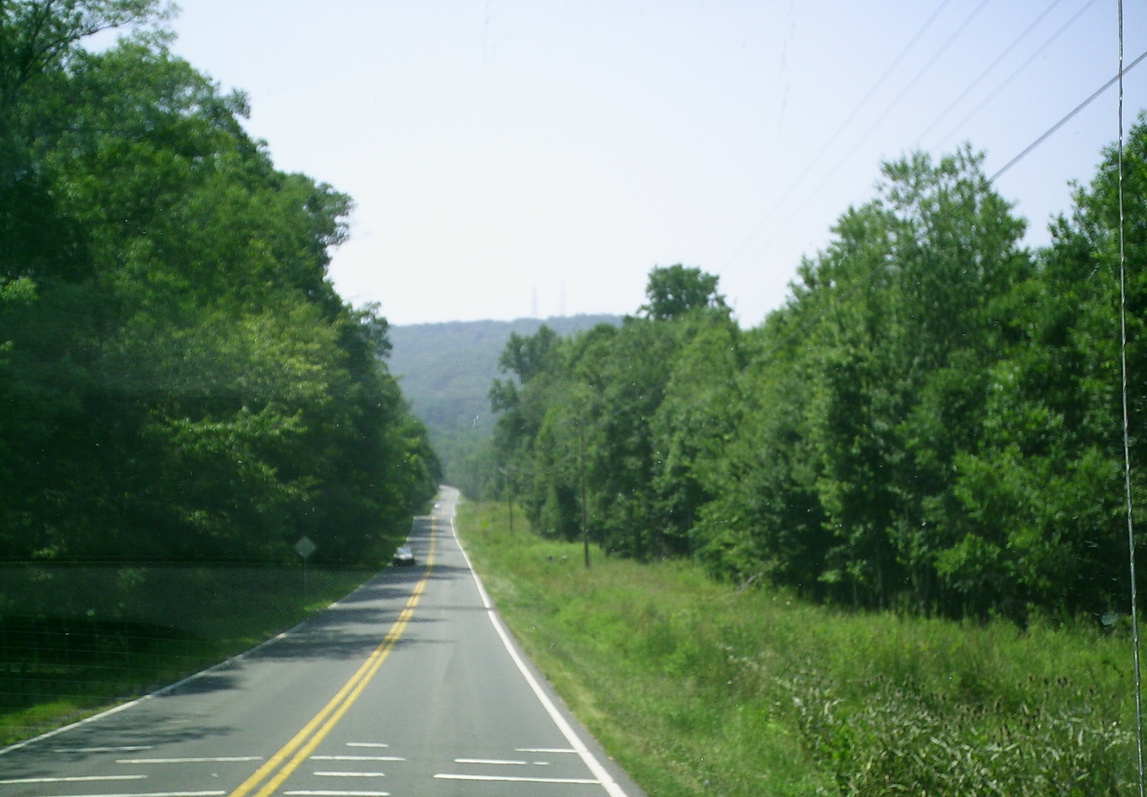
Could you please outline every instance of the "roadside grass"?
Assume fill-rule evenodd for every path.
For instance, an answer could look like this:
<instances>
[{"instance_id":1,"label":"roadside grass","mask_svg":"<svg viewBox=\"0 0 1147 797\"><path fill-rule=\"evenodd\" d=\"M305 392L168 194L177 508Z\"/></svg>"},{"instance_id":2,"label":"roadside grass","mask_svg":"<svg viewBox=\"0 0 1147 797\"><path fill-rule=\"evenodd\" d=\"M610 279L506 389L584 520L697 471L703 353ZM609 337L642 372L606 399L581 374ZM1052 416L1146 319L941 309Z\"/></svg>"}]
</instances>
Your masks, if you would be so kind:
<instances>
[{"instance_id":1,"label":"roadside grass","mask_svg":"<svg viewBox=\"0 0 1147 797\"><path fill-rule=\"evenodd\" d=\"M507 530L505 504L462 504L458 529L494 600L526 650L607 750L651 795L946 794L975 795L1116 795L1136 793L1131 645L1125 630L1108 633L1082 624L1069 628L1037 623L1024 632L1007 622L963 623L890 614L852 613L811 605L770 586L745 589L715 583L689 562L667 561L644 565L592 552L592 567L584 570L581 545L544 540L529 532L519 514L512 537Z\"/></svg>"},{"instance_id":2,"label":"roadside grass","mask_svg":"<svg viewBox=\"0 0 1147 797\"><path fill-rule=\"evenodd\" d=\"M310 568L304 592L302 569L275 567L68 566L56 567L4 566L0 568L0 746L28 738L153 691L250 648L310 616L370 578L375 571Z\"/></svg>"}]
</instances>

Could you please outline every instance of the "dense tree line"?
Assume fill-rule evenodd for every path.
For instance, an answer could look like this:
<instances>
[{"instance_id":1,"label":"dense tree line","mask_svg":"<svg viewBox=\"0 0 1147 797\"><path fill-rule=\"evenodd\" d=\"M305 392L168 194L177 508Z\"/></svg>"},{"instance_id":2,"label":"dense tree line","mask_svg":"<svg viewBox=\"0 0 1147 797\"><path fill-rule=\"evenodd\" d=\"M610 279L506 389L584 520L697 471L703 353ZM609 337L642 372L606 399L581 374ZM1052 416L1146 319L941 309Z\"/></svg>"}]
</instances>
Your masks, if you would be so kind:
<instances>
[{"instance_id":1,"label":"dense tree line","mask_svg":"<svg viewBox=\"0 0 1147 797\"><path fill-rule=\"evenodd\" d=\"M388 333L394 348L388 362L391 371L399 379L412 411L426 426L431 443L441 462L444 480L473 499L483 499L492 469L490 444L495 422L487 396L491 381L498 376L498 359L511 333L534 334L543 323L540 319L520 318L512 321L463 321L392 326ZM607 315L554 316L544 322L554 331L568 334L603 323L620 323L620 317Z\"/></svg>"},{"instance_id":2,"label":"dense tree line","mask_svg":"<svg viewBox=\"0 0 1147 797\"><path fill-rule=\"evenodd\" d=\"M713 276L682 266L653 269L647 290L649 303L622 324L561 339L550 331L511 339L500 361L507 378L494 383L490 397L499 417L495 445L506 489L517 495L538 530L570 538L582 532L582 489L589 535L614 552L635 557L695 556L717 576L744 581L765 578L819 600L963 616L1001 614L1022 620L1032 612L1104 614L1125 607L1127 591L1119 353L1118 215L1116 153L1108 151L1092 184L1077 189L1072 212L1053 221L1051 245L1034 252L1020 245L1025 225L984 176L981 156L966 147L938 161L920 153L885 165L873 199L842 214L827 248L801 263L789 299L758 328L743 330L731 319ZM1139 121L1124 152L1131 434L1141 439L1147 417L1147 356L1142 345L1147 298L1147 124Z\"/></svg>"},{"instance_id":3,"label":"dense tree line","mask_svg":"<svg viewBox=\"0 0 1147 797\"><path fill-rule=\"evenodd\" d=\"M156 0L30 0L0 4L0 559L21 561L128 560L292 560L294 542L304 533L317 543L316 559L375 563L437 487L437 464L421 424L412 418L383 358L389 349L386 320L343 303L327 277L328 251L344 239L350 198L308 177L276 171L263 143L250 139L241 126L247 103L242 93L228 94L170 51L164 10ZM104 52L85 51L80 41L96 31L125 25L135 31Z\"/></svg>"}]
</instances>

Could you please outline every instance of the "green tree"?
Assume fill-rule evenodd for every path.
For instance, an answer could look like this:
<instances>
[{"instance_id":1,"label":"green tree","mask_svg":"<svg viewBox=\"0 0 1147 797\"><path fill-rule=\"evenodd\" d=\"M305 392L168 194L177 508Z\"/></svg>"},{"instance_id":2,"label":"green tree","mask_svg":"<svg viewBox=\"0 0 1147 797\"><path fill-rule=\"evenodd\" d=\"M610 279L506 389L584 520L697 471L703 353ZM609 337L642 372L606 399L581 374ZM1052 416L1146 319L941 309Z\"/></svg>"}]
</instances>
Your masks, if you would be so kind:
<instances>
[{"instance_id":1,"label":"green tree","mask_svg":"<svg viewBox=\"0 0 1147 797\"><path fill-rule=\"evenodd\" d=\"M724 298L717 293L718 276L704 273L700 268L691 268L678 264L668 267L655 267L649 274L646 291L648 304L642 306L641 311L654 320L672 320L698 308L724 308Z\"/></svg>"},{"instance_id":2,"label":"green tree","mask_svg":"<svg viewBox=\"0 0 1147 797\"><path fill-rule=\"evenodd\" d=\"M103 53L84 53L66 33L149 16L153 3L13 3L0 7L4 43L35 41L46 30L59 42L32 59L40 73L18 80L17 110L4 133L29 169L9 169L1 223L14 234L0 248L0 453L0 556L47 559L294 559L290 546L301 532L313 537L328 561L377 562L387 555L386 541L405 531L410 513L434 494L440 469L421 425L412 418L384 359L389 347L384 318L345 306L326 277L330 249L345 238L349 198L302 175L283 175L241 127L247 104L241 94L222 95L216 85L168 52L164 35L136 36ZM51 219L62 243L49 242L36 228ZM52 201L20 203L31 195Z\"/></svg>"},{"instance_id":3,"label":"green tree","mask_svg":"<svg viewBox=\"0 0 1147 797\"><path fill-rule=\"evenodd\" d=\"M603 325L568 339L559 339L545 327L534 337L512 337L501 359L502 369L516 375L519 381L497 380L491 391L492 408L502 413L497 425L498 468L515 479L514 487L535 526L546 532L571 538L581 530L581 490L584 483L590 534L609 550L642 559L687 553L693 548L689 531L699 506L709 498L693 468L701 453L719 446L720 426L701 405L718 392L737 368L735 350L731 361L722 347L736 348L735 326L716 290L717 278L692 268L653 269L648 294L660 309L641 317L626 318L620 328ZM716 386L704 385L718 362L727 367ZM673 401L662 409L670 385ZM687 360L677 367L684 346Z\"/></svg>"},{"instance_id":4,"label":"green tree","mask_svg":"<svg viewBox=\"0 0 1147 797\"><path fill-rule=\"evenodd\" d=\"M739 329L726 312L710 312L688 319L682 324L680 349L673 361L663 397L650 424L654 442L654 454L652 486L656 501L654 521L660 529L666 547L677 555L691 555L696 545L694 530L700 510L723 490L727 474L719 465L738 425L746 403L739 377L744 365Z\"/></svg>"},{"instance_id":5,"label":"green tree","mask_svg":"<svg viewBox=\"0 0 1147 797\"><path fill-rule=\"evenodd\" d=\"M973 449L982 437L988 367L1005 355L1015 334L1005 309L1014 284L1030 274L1030 258L1017 245L1024 228L983 177L980 157L965 149L936 162L921 154L887 165L875 199L845 213L834 228L835 238L824 252L803 262L789 304L769 317L759 339L761 348L741 394L752 397L730 452L730 484L701 515L702 552L717 571L743 576L757 568L779 580L859 605L883 606L905 601L926 610L946 607L936 559L966 536L972 524L953 487L960 453Z\"/></svg>"},{"instance_id":6,"label":"green tree","mask_svg":"<svg viewBox=\"0 0 1147 797\"><path fill-rule=\"evenodd\" d=\"M1029 605L1064 614L1086 611L1097 616L1125 605L1127 592L1119 352L1118 153L1110 147L1090 185L1076 189L1073 213L1053 221L1051 246L1040 253L1036 275L1019 287L1011 309L1019 339L1007 358L990 371L986 424L989 431L979 447L960 458L956 493L978 526L940 563L944 571L968 586L965 592L1009 600L1020 615ZM1139 263L1147 252L1147 237L1137 220L1146 217L1147 126L1142 117L1129 133L1124 153L1124 203L1127 264ZM1143 317L1147 307L1147 282L1137 268L1127 269L1128 360L1131 436L1140 438L1147 406L1144 397ZM1133 447L1134 491L1142 491L1137 455Z\"/></svg>"}]
</instances>

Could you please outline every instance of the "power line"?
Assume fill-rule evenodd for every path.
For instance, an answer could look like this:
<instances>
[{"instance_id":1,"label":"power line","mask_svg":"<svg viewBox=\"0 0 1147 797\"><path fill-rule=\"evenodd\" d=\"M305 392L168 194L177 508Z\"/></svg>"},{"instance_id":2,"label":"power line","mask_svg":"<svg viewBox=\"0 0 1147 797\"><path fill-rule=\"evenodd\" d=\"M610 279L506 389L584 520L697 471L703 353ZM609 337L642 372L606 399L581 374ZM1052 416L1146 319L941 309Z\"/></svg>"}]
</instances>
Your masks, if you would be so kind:
<instances>
[{"instance_id":1,"label":"power line","mask_svg":"<svg viewBox=\"0 0 1147 797\"><path fill-rule=\"evenodd\" d=\"M867 129L847 153L830 171L821 182L794 207L778 228L761 244L747 261L745 267L759 258L761 254L802 210L825 186L887 116L991 0L982 0L957 29L884 111L874 124ZM1015 70L982 102L957 125L953 132L963 125L1031 64L1048 47L1080 19L1079 18L1099 0L1090 0L1054 33L1022 64ZM1113 84L1117 78L1113 78L989 178L992 183L1025 157ZM765 226L799 182L812 169L810 165L786 192L750 237L739 247L738 251ZM1012 42L1012 47L1028 35L1061 0L1054 0L1051 5ZM893 63L898 63L904 54L932 22L946 3L942 3ZM1125 74L1147 58L1146 51L1120 72ZM972 88L1000 62L1002 55L973 82ZM843 128L843 124L829 141L834 141ZM759 292L754 301L768 292L772 288ZM882 82L891 70L891 66L877 83ZM818 160L827 149L827 145L817 155ZM965 96L971 87L960 96ZM959 103L959 98L952 105Z\"/></svg>"},{"instance_id":2,"label":"power line","mask_svg":"<svg viewBox=\"0 0 1147 797\"><path fill-rule=\"evenodd\" d=\"M1041 54L1064 33L1089 9L1099 0L1089 0L1089 2L1074 15L1050 37L1027 59L1003 81L982 101L964 117L938 142L938 146L942 146L946 142L971 119L975 116L993 99L1017 77L1031 65L1035 60Z\"/></svg>"},{"instance_id":3,"label":"power line","mask_svg":"<svg viewBox=\"0 0 1147 797\"><path fill-rule=\"evenodd\" d=\"M882 123L887 116L951 46L991 0L983 0L979 4L948 39L938 48L931 58L918 72L901 92L870 127L861 138L850 154Z\"/></svg>"},{"instance_id":4,"label":"power line","mask_svg":"<svg viewBox=\"0 0 1147 797\"><path fill-rule=\"evenodd\" d=\"M993 183L1003 174L1019 162L1105 91L1118 81L1128 72L1147 58L1147 50L1121 70L1119 74L1107 82L1060 120L988 179ZM848 154L802 202L796 206L787 218L786 222L794 217L812 197L818 193L846 160L852 155L859 146L859 141ZM1038 50L1036 55L1068 27L1097 0L1092 0L1062 27ZM782 225L770 238L766 240L753 256L753 261L773 240L786 225ZM1021 70L1034 59L1034 55L1009 77L1009 81ZM950 43L972 18L970 17L948 41ZM972 17L989 1L985 0L973 12ZM865 138L875 128L866 131Z\"/></svg>"},{"instance_id":5,"label":"power line","mask_svg":"<svg viewBox=\"0 0 1147 797\"><path fill-rule=\"evenodd\" d=\"M1109 88L1117 82L1121 84L1123 75L1147 58L1147 50L1125 67L1121 66L1119 73L1077 106L1042 135L989 178L989 182L993 182L1032 151Z\"/></svg>"},{"instance_id":6,"label":"power line","mask_svg":"<svg viewBox=\"0 0 1147 797\"><path fill-rule=\"evenodd\" d=\"M805 200L806 201L819 192L878 127L935 64L939 59L958 38L991 0L983 0L937 50L928 61L884 110L856 141L851 149L833 167L822 181Z\"/></svg>"},{"instance_id":7,"label":"power line","mask_svg":"<svg viewBox=\"0 0 1147 797\"><path fill-rule=\"evenodd\" d=\"M940 122L949 113L984 79L1044 20L1063 0L1054 0L1051 4L985 68L943 112L917 137L917 142L929 134Z\"/></svg>"},{"instance_id":8,"label":"power line","mask_svg":"<svg viewBox=\"0 0 1147 797\"><path fill-rule=\"evenodd\" d=\"M856 151L881 124L888 115L960 36L991 0L982 0L917 73L897 96L855 142L852 147L829 171L817 186L804 197L802 201L795 205L782 223L757 249L750 258L750 262L756 261L761 254L787 226L788 222L794 218L836 175L844 164L854 155Z\"/></svg>"},{"instance_id":9,"label":"power line","mask_svg":"<svg viewBox=\"0 0 1147 797\"><path fill-rule=\"evenodd\" d=\"M1116 76L1102 86L1007 164L987 180L992 183L1002 174L1025 157L1039 145L1086 106L1114 84L1118 82L1120 86L1120 107L1122 107L1122 77L1141 62L1147 59L1147 50L1126 66L1122 66L1122 53L1120 57L1120 69ZM780 340L770 351L774 350L817 322L827 312L854 292L865 285L888 264L881 262L860 279L842 291L834 301ZM1122 121L1120 121L1120 147L1122 144Z\"/></svg>"},{"instance_id":10,"label":"power line","mask_svg":"<svg viewBox=\"0 0 1147 797\"><path fill-rule=\"evenodd\" d=\"M819 162L831 146L839 137L856 115L868 102L938 17L951 0L942 0L938 6L863 97L841 123L797 178L791 183L765 215L762 220L734 251L727 262L732 262L748 244L765 226L785 201Z\"/></svg>"}]
</instances>

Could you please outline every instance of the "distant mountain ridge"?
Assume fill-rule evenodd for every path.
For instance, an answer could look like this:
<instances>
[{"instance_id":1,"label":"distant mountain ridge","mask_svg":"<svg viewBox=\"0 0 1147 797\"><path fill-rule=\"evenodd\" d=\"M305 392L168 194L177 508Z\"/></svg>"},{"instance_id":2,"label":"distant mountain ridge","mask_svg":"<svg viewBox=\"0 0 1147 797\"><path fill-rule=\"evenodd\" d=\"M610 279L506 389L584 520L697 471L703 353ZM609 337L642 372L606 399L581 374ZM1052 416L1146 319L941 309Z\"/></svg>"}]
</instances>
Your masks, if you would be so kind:
<instances>
[{"instance_id":1,"label":"distant mountain ridge","mask_svg":"<svg viewBox=\"0 0 1147 797\"><path fill-rule=\"evenodd\" d=\"M492 381L500 375L496 364L511 334L532 335L544 324L563 336L604 323L620 325L621 315L577 315L543 319L525 318L512 321L477 321L390 326L389 335L393 346L388 367L397 376L413 413L426 424L435 448L443 462L448 480L460 487L465 480L464 465L475 457L493 433L494 418L490 410L488 394Z\"/></svg>"}]
</instances>

